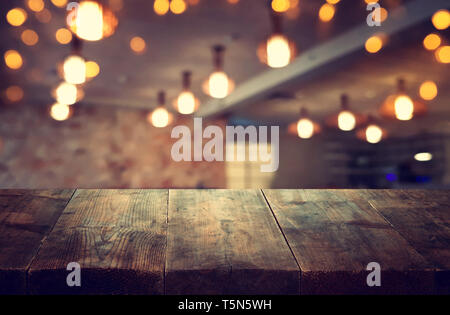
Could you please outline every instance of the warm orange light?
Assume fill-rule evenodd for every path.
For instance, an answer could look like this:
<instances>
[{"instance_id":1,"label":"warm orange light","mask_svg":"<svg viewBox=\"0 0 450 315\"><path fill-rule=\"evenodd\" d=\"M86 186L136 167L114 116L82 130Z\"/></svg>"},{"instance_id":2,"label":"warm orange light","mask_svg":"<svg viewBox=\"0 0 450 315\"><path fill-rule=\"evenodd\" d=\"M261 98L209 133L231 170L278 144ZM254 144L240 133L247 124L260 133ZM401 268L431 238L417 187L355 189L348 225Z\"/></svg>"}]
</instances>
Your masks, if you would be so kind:
<instances>
[{"instance_id":1,"label":"warm orange light","mask_svg":"<svg viewBox=\"0 0 450 315\"><path fill-rule=\"evenodd\" d=\"M193 93L189 91L184 91L178 96L177 100L176 105L177 103L177 109L180 114L188 115L193 113L195 112L197 108L198 102Z\"/></svg>"},{"instance_id":2,"label":"warm orange light","mask_svg":"<svg viewBox=\"0 0 450 315\"><path fill-rule=\"evenodd\" d=\"M5 94L6 94L6 98L11 102L17 102L23 99L24 93L23 89L21 87L17 86L11 86L7 88Z\"/></svg>"},{"instance_id":3,"label":"warm orange light","mask_svg":"<svg viewBox=\"0 0 450 315\"><path fill-rule=\"evenodd\" d=\"M168 12L170 8L170 4L168 0L155 0L154 5L154 12L159 15L164 15Z\"/></svg>"},{"instance_id":4,"label":"warm orange light","mask_svg":"<svg viewBox=\"0 0 450 315\"><path fill-rule=\"evenodd\" d=\"M303 118L299 120L297 124L297 133L299 137L303 139L307 139L311 138L314 134L314 123L309 119L307 118Z\"/></svg>"},{"instance_id":5,"label":"warm orange light","mask_svg":"<svg viewBox=\"0 0 450 315\"><path fill-rule=\"evenodd\" d=\"M444 30L448 28L450 24L450 14L448 10L438 10L432 17L432 22L435 28L439 30Z\"/></svg>"},{"instance_id":6,"label":"warm orange light","mask_svg":"<svg viewBox=\"0 0 450 315\"><path fill-rule=\"evenodd\" d=\"M6 18L9 24L13 26L19 26L23 24L27 19L27 15L26 11L21 8L14 8L7 12Z\"/></svg>"},{"instance_id":7,"label":"warm orange light","mask_svg":"<svg viewBox=\"0 0 450 315\"><path fill-rule=\"evenodd\" d=\"M217 99L225 98L229 93L230 88L229 79L226 73L225 73L221 71L216 71L210 75L208 82L209 91L209 95L214 98L219 98Z\"/></svg>"},{"instance_id":8,"label":"warm orange light","mask_svg":"<svg viewBox=\"0 0 450 315\"><path fill-rule=\"evenodd\" d=\"M339 112L338 119L338 128L343 131L350 131L354 129L356 125L356 119L355 115L351 112L346 110Z\"/></svg>"},{"instance_id":9,"label":"warm orange light","mask_svg":"<svg viewBox=\"0 0 450 315\"><path fill-rule=\"evenodd\" d=\"M50 114L53 119L57 121L63 121L68 119L70 115L71 110L69 106L67 105L56 103L54 104L53 104L50 110Z\"/></svg>"},{"instance_id":10,"label":"warm orange light","mask_svg":"<svg viewBox=\"0 0 450 315\"><path fill-rule=\"evenodd\" d=\"M51 2L57 7L61 7L59 8L65 7L68 2L68 0L51 0Z\"/></svg>"},{"instance_id":11,"label":"warm orange light","mask_svg":"<svg viewBox=\"0 0 450 315\"><path fill-rule=\"evenodd\" d=\"M191 5L195 5L198 4L199 0L191 0L187 2ZM238 0L227 0L228 3L232 4L236 4L240 1Z\"/></svg>"},{"instance_id":12,"label":"warm orange light","mask_svg":"<svg viewBox=\"0 0 450 315\"><path fill-rule=\"evenodd\" d=\"M72 34L68 29L64 28L59 28L61 29L58 29L55 35L57 41L61 44L67 44L71 42L72 40Z\"/></svg>"},{"instance_id":13,"label":"warm orange light","mask_svg":"<svg viewBox=\"0 0 450 315\"><path fill-rule=\"evenodd\" d=\"M77 96L78 92L76 86L72 84L66 82L62 82L56 89L55 91L56 97L56 99L59 104L70 105L75 104L77 100Z\"/></svg>"},{"instance_id":14,"label":"warm orange light","mask_svg":"<svg viewBox=\"0 0 450 315\"><path fill-rule=\"evenodd\" d=\"M86 78L93 78L97 76L100 72L100 68L98 64L96 62L92 61L87 61L86 64Z\"/></svg>"},{"instance_id":15,"label":"warm orange light","mask_svg":"<svg viewBox=\"0 0 450 315\"><path fill-rule=\"evenodd\" d=\"M16 70L21 68L23 64L23 60L22 57L19 52L18 52L14 50L9 50L5 52L4 57L5 62L8 67L14 70Z\"/></svg>"},{"instance_id":16,"label":"warm orange light","mask_svg":"<svg viewBox=\"0 0 450 315\"><path fill-rule=\"evenodd\" d=\"M33 46L37 44L39 40L39 37L35 31L28 29L26 30L24 30L21 35L21 39L23 42L25 44L29 46Z\"/></svg>"},{"instance_id":17,"label":"warm orange light","mask_svg":"<svg viewBox=\"0 0 450 315\"><path fill-rule=\"evenodd\" d=\"M366 51L370 53L375 53L382 49L383 43L382 39L378 36L373 36L366 40L365 47Z\"/></svg>"},{"instance_id":18,"label":"warm orange light","mask_svg":"<svg viewBox=\"0 0 450 315\"><path fill-rule=\"evenodd\" d=\"M422 83L419 90L420 95L422 98L423 99L428 101L432 100L436 97L438 93L438 89L436 85L433 81L426 81Z\"/></svg>"},{"instance_id":19,"label":"warm orange light","mask_svg":"<svg viewBox=\"0 0 450 315\"><path fill-rule=\"evenodd\" d=\"M154 127L158 128L162 128L166 127L170 124L171 120L171 116L167 109L162 106L159 106L152 112L148 115L148 120Z\"/></svg>"},{"instance_id":20,"label":"warm orange light","mask_svg":"<svg viewBox=\"0 0 450 315\"><path fill-rule=\"evenodd\" d=\"M43 10L45 6L43 0L28 0L27 3L29 9L35 12L39 12Z\"/></svg>"},{"instance_id":21,"label":"warm orange light","mask_svg":"<svg viewBox=\"0 0 450 315\"><path fill-rule=\"evenodd\" d=\"M95 1L81 1L77 10L74 21L69 25L73 32L80 38L89 41L98 41L105 37L111 36L114 32L118 23L117 19L111 10L107 10L99 3Z\"/></svg>"},{"instance_id":22,"label":"warm orange light","mask_svg":"<svg viewBox=\"0 0 450 315\"><path fill-rule=\"evenodd\" d=\"M86 64L85 60L81 56L75 55L71 55L65 59L63 66L64 74L64 78L67 83L74 84L83 84L86 80Z\"/></svg>"},{"instance_id":23,"label":"warm orange light","mask_svg":"<svg viewBox=\"0 0 450 315\"><path fill-rule=\"evenodd\" d=\"M333 5L338 3L341 1L339 0L326 0L329 4L333 4Z\"/></svg>"},{"instance_id":24,"label":"warm orange light","mask_svg":"<svg viewBox=\"0 0 450 315\"><path fill-rule=\"evenodd\" d=\"M332 20L335 14L335 8L332 4L326 3L322 5L319 11L319 17L322 22L328 22Z\"/></svg>"},{"instance_id":25,"label":"warm orange light","mask_svg":"<svg viewBox=\"0 0 450 315\"><path fill-rule=\"evenodd\" d=\"M450 63L450 46L442 46L435 51L435 56L438 62L446 64Z\"/></svg>"},{"instance_id":26,"label":"warm orange light","mask_svg":"<svg viewBox=\"0 0 450 315\"><path fill-rule=\"evenodd\" d=\"M284 36L279 34L275 34L268 39L266 48L267 52L267 63L270 67L275 68L281 68L286 66L290 63L291 57L291 48L288 39Z\"/></svg>"},{"instance_id":27,"label":"warm orange light","mask_svg":"<svg viewBox=\"0 0 450 315\"><path fill-rule=\"evenodd\" d=\"M365 134L367 142L374 144L379 143L382 139L383 135L383 131L382 130L379 126L375 125L372 124L367 127L365 131Z\"/></svg>"},{"instance_id":28,"label":"warm orange light","mask_svg":"<svg viewBox=\"0 0 450 315\"><path fill-rule=\"evenodd\" d=\"M77 36L83 39L90 41L95 41L99 40L103 38L103 11L101 6L97 2L91 1L87 1L80 3L75 20L76 32Z\"/></svg>"},{"instance_id":29,"label":"warm orange light","mask_svg":"<svg viewBox=\"0 0 450 315\"><path fill-rule=\"evenodd\" d=\"M366 0L364 1L368 4L372 3L376 3L379 1L377 0Z\"/></svg>"},{"instance_id":30,"label":"warm orange light","mask_svg":"<svg viewBox=\"0 0 450 315\"><path fill-rule=\"evenodd\" d=\"M290 7L290 1L288 0L272 0L271 5L273 10L280 13L282 12L286 12Z\"/></svg>"},{"instance_id":31,"label":"warm orange light","mask_svg":"<svg viewBox=\"0 0 450 315\"><path fill-rule=\"evenodd\" d=\"M395 114L396 118L399 120L405 121L410 120L413 118L414 110L414 104L410 97L406 95L400 95L398 96L397 96L394 102Z\"/></svg>"},{"instance_id":32,"label":"warm orange light","mask_svg":"<svg viewBox=\"0 0 450 315\"><path fill-rule=\"evenodd\" d=\"M183 0L172 0L170 4L170 9L172 13L177 14L181 14L185 11L187 7L185 1Z\"/></svg>"},{"instance_id":33,"label":"warm orange light","mask_svg":"<svg viewBox=\"0 0 450 315\"><path fill-rule=\"evenodd\" d=\"M434 50L438 48L441 44L441 39L439 35L433 33L428 35L424 38L423 43L424 47L428 50Z\"/></svg>"},{"instance_id":34,"label":"warm orange light","mask_svg":"<svg viewBox=\"0 0 450 315\"><path fill-rule=\"evenodd\" d=\"M133 37L130 42L130 47L133 52L137 54L142 54L145 52L146 48L146 43L144 39L140 37L136 36L137 37Z\"/></svg>"}]
</instances>

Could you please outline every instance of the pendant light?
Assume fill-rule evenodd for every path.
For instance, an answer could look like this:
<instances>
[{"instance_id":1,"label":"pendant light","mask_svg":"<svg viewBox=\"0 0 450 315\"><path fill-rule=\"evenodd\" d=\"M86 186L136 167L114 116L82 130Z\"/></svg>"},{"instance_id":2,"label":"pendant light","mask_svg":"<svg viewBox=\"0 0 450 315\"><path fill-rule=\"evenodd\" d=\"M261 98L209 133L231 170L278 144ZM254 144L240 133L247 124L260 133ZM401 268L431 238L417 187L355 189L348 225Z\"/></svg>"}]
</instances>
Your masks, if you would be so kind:
<instances>
[{"instance_id":1,"label":"pendant light","mask_svg":"<svg viewBox=\"0 0 450 315\"><path fill-rule=\"evenodd\" d=\"M83 90L75 85L65 82L61 82L56 88L52 90L52 95L59 104L66 105L72 105L81 100L84 96Z\"/></svg>"},{"instance_id":2,"label":"pendant light","mask_svg":"<svg viewBox=\"0 0 450 315\"><path fill-rule=\"evenodd\" d=\"M72 53L64 60L63 67L63 75L64 79L67 83L74 84L81 84L85 83L86 79L86 63L85 59L81 55L81 51L82 43L79 38L75 37L72 41Z\"/></svg>"},{"instance_id":3,"label":"pendant light","mask_svg":"<svg viewBox=\"0 0 450 315\"><path fill-rule=\"evenodd\" d=\"M306 109L302 108L300 112L300 117L297 121L289 125L288 129L288 133L293 134L297 136L302 139L310 139L316 134L320 132L320 125L310 119L308 111Z\"/></svg>"},{"instance_id":4,"label":"pendant light","mask_svg":"<svg viewBox=\"0 0 450 315\"><path fill-rule=\"evenodd\" d=\"M272 68L282 68L288 65L295 57L296 52L296 48L295 44L291 41L283 34L282 29L282 18L280 14L270 10L272 25L273 30L271 35L263 42L259 45L257 53L260 61Z\"/></svg>"},{"instance_id":5,"label":"pendant light","mask_svg":"<svg viewBox=\"0 0 450 315\"><path fill-rule=\"evenodd\" d=\"M56 103L51 106L49 111L52 118L57 121L64 121L70 118L73 113L73 107L68 105Z\"/></svg>"},{"instance_id":6,"label":"pendant light","mask_svg":"<svg viewBox=\"0 0 450 315\"><path fill-rule=\"evenodd\" d=\"M82 39L89 41L97 41L110 36L114 33L119 21L114 14L106 5L103 0L85 0L79 2L77 7L73 6L67 17L67 23L72 32Z\"/></svg>"},{"instance_id":7,"label":"pendant light","mask_svg":"<svg viewBox=\"0 0 450 315\"><path fill-rule=\"evenodd\" d=\"M213 47L213 51L214 71L203 85L203 89L206 94L214 98L220 99L224 98L230 94L234 88L234 83L226 74L223 69L223 56L225 51L225 47L221 45L217 45Z\"/></svg>"},{"instance_id":8,"label":"pendant light","mask_svg":"<svg viewBox=\"0 0 450 315\"><path fill-rule=\"evenodd\" d=\"M175 102L175 106L177 110L180 114L188 115L194 113L198 108L200 103L191 90L191 78L192 74L189 70L182 73L182 79L183 89L177 98Z\"/></svg>"},{"instance_id":9,"label":"pendant light","mask_svg":"<svg viewBox=\"0 0 450 315\"><path fill-rule=\"evenodd\" d=\"M364 127L357 131L357 136L358 138L371 144L376 144L380 142L386 138L387 134L386 130L381 127L377 122L373 116L369 116L366 123Z\"/></svg>"},{"instance_id":10,"label":"pendant light","mask_svg":"<svg viewBox=\"0 0 450 315\"><path fill-rule=\"evenodd\" d=\"M339 112L328 119L327 124L333 128L337 128L343 131L351 131L364 122L364 116L356 113L351 110L349 104L349 99L347 94L341 94L341 108Z\"/></svg>"},{"instance_id":11,"label":"pendant light","mask_svg":"<svg viewBox=\"0 0 450 315\"><path fill-rule=\"evenodd\" d=\"M157 128L164 128L171 124L171 123L173 119L173 115L166 109L165 104L165 99L166 99L164 91L160 91L158 94L158 105L152 112L148 114L147 119L149 123L153 126Z\"/></svg>"},{"instance_id":12,"label":"pendant light","mask_svg":"<svg viewBox=\"0 0 450 315\"><path fill-rule=\"evenodd\" d=\"M425 104L421 102L417 101L413 101L410 96L406 92L406 85L404 80L400 78L397 82L397 92L387 98L380 109L381 115L388 118L400 120L405 121L411 120L414 116L419 116L425 114L427 109Z\"/></svg>"}]
</instances>

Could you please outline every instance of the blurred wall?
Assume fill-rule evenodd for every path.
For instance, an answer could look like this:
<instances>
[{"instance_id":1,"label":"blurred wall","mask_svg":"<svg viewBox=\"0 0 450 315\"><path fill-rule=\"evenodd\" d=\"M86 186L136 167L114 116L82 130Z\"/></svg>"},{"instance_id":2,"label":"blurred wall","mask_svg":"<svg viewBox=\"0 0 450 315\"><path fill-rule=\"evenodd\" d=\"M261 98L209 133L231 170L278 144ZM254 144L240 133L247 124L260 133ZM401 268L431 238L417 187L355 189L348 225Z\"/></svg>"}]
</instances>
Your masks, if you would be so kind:
<instances>
[{"instance_id":1,"label":"blurred wall","mask_svg":"<svg viewBox=\"0 0 450 315\"><path fill-rule=\"evenodd\" d=\"M73 117L66 122L58 122L50 119L47 106L17 104L17 105L0 105L0 188L182 188L194 188L198 187L217 188L225 188L226 183L224 163L189 162L175 163L170 156L171 147L175 140L170 138L170 129L155 129L146 120L147 111L116 107L76 105ZM192 123L192 119L185 119L175 123L188 125ZM212 121L217 125L224 126L224 121Z\"/></svg>"}]
</instances>

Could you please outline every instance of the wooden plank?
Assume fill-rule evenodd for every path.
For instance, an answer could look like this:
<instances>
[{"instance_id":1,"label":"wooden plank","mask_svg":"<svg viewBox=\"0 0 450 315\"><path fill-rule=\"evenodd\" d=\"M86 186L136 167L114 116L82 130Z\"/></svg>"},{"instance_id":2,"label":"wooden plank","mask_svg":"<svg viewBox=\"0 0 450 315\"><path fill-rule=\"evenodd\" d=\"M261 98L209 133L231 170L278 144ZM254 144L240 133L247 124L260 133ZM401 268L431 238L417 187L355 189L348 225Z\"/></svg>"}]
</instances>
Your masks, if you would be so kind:
<instances>
[{"instance_id":1,"label":"wooden plank","mask_svg":"<svg viewBox=\"0 0 450 315\"><path fill-rule=\"evenodd\" d=\"M0 294L26 294L26 272L33 258L36 254L43 240L52 228L73 194L74 190L0 190Z\"/></svg>"},{"instance_id":2,"label":"wooden plank","mask_svg":"<svg viewBox=\"0 0 450 315\"><path fill-rule=\"evenodd\" d=\"M29 271L29 286L31 294L162 294L164 290L164 272L166 240L168 190L79 190L61 216L52 232L44 243ZM66 268L70 262L78 262L81 267L81 287L68 287L65 281L69 273Z\"/></svg>"},{"instance_id":3,"label":"wooden plank","mask_svg":"<svg viewBox=\"0 0 450 315\"><path fill-rule=\"evenodd\" d=\"M298 294L299 276L299 269L260 190L169 190L169 214L167 259L166 272L166 293L171 294Z\"/></svg>"},{"instance_id":4,"label":"wooden plank","mask_svg":"<svg viewBox=\"0 0 450 315\"><path fill-rule=\"evenodd\" d=\"M343 192L336 191L300 190L264 190L265 195L290 245L302 271L301 282L301 293L306 294L350 294L431 293L433 289L433 272L427 262L391 225L363 200L356 202L348 199ZM370 287L366 285L367 274L366 267L371 262L378 262L381 267L381 287Z\"/></svg>"},{"instance_id":5,"label":"wooden plank","mask_svg":"<svg viewBox=\"0 0 450 315\"><path fill-rule=\"evenodd\" d=\"M435 280L437 293L450 293L450 195L448 191L414 190L402 191L404 190L391 190L389 191L379 191L353 192L354 194L365 195L371 205L384 216L403 237L426 259L431 263L436 271Z\"/></svg>"}]
</instances>

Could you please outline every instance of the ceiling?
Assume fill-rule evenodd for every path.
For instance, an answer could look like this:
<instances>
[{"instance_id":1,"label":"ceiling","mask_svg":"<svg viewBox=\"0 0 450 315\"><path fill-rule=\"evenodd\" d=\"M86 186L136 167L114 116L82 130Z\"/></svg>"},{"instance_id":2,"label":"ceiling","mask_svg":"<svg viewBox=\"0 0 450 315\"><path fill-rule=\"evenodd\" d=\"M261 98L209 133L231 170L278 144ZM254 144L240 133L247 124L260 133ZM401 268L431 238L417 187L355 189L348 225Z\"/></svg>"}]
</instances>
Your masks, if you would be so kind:
<instances>
[{"instance_id":1,"label":"ceiling","mask_svg":"<svg viewBox=\"0 0 450 315\"><path fill-rule=\"evenodd\" d=\"M153 11L153 0L126 0L121 10L116 13L119 19L119 27L113 36L98 42L85 42L82 52L87 59L96 61L101 67L100 75L86 84L84 104L119 106L149 109L155 106L158 90L164 89L170 99L175 99L181 88L181 72L190 69L193 73L193 90L204 104L210 99L201 92L201 85L212 69L211 46L218 43L226 44L225 69L238 85L268 69L257 60L256 47L271 31L267 0L242 0L233 5L224 0L200 0L199 4L188 8L186 12L180 15L157 16ZM281 90L281 93L290 95L289 99L271 99L235 110L234 115L264 121L277 121L288 122L297 114L301 105L308 107L314 116L320 118L336 110L341 92L349 92L353 105L362 111L371 111L393 90L397 76L404 76L413 93L423 78L435 80L440 86L440 101L436 100L436 114L444 113L449 118L448 105L449 99L448 66L443 66L434 61L431 54L421 49L419 37L372 56L363 54L311 81ZM51 104L50 90L60 82L56 69L57 63L70 53L70 45L60 45L55 39L55 31L65 24L65 10L54 6L47 0L45 5L52 13L51 22L42 24L32 16L22 27L11 27L4 18L0 19L0 35L2 39L2 53L8 49L16 49L23 54L25 61L24 67L18 71L9 70L2 62L2 89L9 84L23 85L25 92L25 101ZM316 15L323 1L304 0L299 2L299 14L284 20L284 30L298 45L300 53L327 41L365 21L367 13L364 1L343 1L337 5L336 17L329 23L320 23ZM40 42L34 47L25 46L20 40L20 33L26 28L32 28L40 35ZM132 36L140 36L147 41L147 51L142 55L135 55L128 46ZM24 1L1 1L0 8L3 17L12 6L24 6ZM389 9L409 1L387 0L381 3Z\"/></svg>"}]
</instances>

